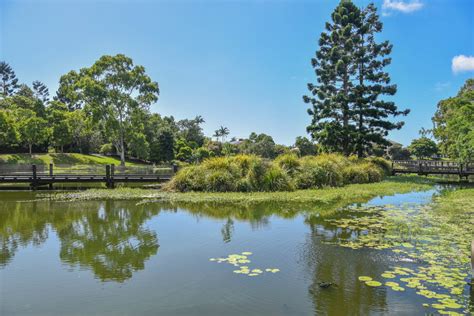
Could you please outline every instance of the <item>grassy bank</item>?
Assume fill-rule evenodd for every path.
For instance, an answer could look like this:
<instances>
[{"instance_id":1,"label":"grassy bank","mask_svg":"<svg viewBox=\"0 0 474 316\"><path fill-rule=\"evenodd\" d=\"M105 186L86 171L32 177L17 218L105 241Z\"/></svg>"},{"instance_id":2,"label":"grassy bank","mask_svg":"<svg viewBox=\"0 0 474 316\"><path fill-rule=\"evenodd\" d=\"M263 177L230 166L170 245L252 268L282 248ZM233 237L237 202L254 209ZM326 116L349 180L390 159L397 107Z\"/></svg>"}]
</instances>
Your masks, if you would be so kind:
<instances>
[{"instance_id":1,"label":"grassy bank","mask_svg":"<svg viewBox=\"0 0 474 316\"><path fill-rule=\"evenodd\" d=\"M313 203L321 204L362 202L373 197L385 195L392 195L398 193L404 193L416 190L427 190L435 183L431 180L417 176L397 176L395 177L390 177L381 182L368 184L353 184L343 187L300 190L289 192L252 192L248 193L230 192L225 193L215 192L188 192L184 193L176 192L166 192L154 190L125 188L118 188L113 190L101 189L93 189L85 191L72 193L58 193L47 196L55 200L73 201L80 200L124 200L131 199L177 203L201 203L224 204L228 203L247 204L255 204L269 202L277 204L298 203L304 204Z\"/></svg>"},{"instance_id":2,"label":"grassy bank","mask_svg":"<svg viewBox=\"0 0 474 316\"><path fill-rule=\"evenodd\" d=\"M48 165L52 163L56 165L61 164L85 165L86 164L104 164L102 165L111 164L120 165L120 160L114 157L103 156L99 155L88 155L76 153L52 153L48 154L35 154L31 155L27 154L0 154L0 163L11 164L11 165L18 164L34 164L41 165L45 164ZM125 163L130 166L137 165L134 161Z\"/></svg>"},{"instance_id":3,"label":"grassy bank","mask_svg":"<svg viewBox=\"0 0 474 316\"><path fill-rule=\"evenodd\" d=\"M390 162L380 158L370 158L364 159L350 158L337 154L324 154L299 158L294 154L286 154L278 157L273 161L265 160L259 157L251 155L240 155L229 157L218 157L205 160L199 164L186 167L179 171L173 179L167 184L166 188L172 191L189 192L187 191L221 192L293 191L300 189L310 189L342 186L347 184L380 182L390 171Z\"/></svg>"}]
</instances>

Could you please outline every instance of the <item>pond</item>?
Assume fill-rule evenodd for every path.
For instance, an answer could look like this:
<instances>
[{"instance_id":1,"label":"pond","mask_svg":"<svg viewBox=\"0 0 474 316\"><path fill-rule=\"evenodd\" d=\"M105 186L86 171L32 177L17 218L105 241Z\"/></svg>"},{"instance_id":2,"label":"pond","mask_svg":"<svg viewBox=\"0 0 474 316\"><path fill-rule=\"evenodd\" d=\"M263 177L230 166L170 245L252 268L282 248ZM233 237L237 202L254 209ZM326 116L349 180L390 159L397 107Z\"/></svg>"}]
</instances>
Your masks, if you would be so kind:
<instances>
[{"instance_id":1,"label":"pond","mask_svg":"<svg viewBox=\"0 0 474 316\"><path fill-rule=\"evenodd\" d=\"M419 215L431 211L424 208L441 189L377 198L360 205L353 205L341 210L325 209L317 210L291 209L269 204L253 206L172 205L153 202L119 201L58 202L38 199L32 192L0 192L0 315L57 315L94 314L107 315L301 315L320 314L339 315L370 314L415 315L448 310L462 314L472 310L474 293L467 283L469 268L466 249L448 248L458 251L455 255L440 248L432 236L413 246L414 242L396 239L411 230L412 217L426 224L428 217ZM389 231L382 227L389 221L396 221ZM413 249L421 249L421 254L414 254ZM436 309L432 304L446 304Z\"/></svg>"}]
</instances>

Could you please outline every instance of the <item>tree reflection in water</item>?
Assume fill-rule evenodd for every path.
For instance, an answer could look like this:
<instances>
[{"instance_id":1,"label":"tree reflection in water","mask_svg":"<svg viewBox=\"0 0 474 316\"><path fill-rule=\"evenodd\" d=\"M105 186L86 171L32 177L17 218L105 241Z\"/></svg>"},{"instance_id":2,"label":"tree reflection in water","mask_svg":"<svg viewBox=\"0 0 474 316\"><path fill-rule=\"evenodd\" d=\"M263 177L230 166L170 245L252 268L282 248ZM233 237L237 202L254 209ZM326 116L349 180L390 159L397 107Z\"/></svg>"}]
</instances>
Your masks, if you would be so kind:
<instances>
[{"instance_id":1,"label":"tree reflection in water","mask_svg":"<svg viewBox=\"0 0 474 316\"><path fill-rule=\"evenodd\" d=\"M307 217L306 221L310 228L310 232L307 239L303 254L303 262L306 262L308 272L312 277L312 283L309 288L309 294L312 300L317 314L321 313L329 315L367 315L373 313L382 313L387 309L386 291L381 287L377 292L358 281L358 276L365 275L370 271L370 275L383 273L383 266L378 262L378 258L368 259L369 255L360 255L360 251L355 252L349 249L327 243L356 236L361 232L348 229L342 229L325 222L329 218L334 219L343 217L343 212L337 212L326 217L312 216ZM337 284L328 288L321 288L318 284L322 282L329 282Z\"/></svg>"},{"instance_id":2,"label":"tree reflection in water","mask_svg":"<svg viewBox=\"0 0 474 316\"><path fill-rule=\"evenodd\" d=\"M101 205L98 211L86 212L80 217L57 232L61 241L60 256L61 260L69 264L92 269L97 278L103 281L115 281L122 282L132 277L132 272L144 269L144 262L158 252L158 240L155 232L143 227L143 223L155 214L145 211L142 207L140 210L130 209L116 204L112 201L107 201Z\"/></svg>"},{"instance_id":3,"label":"tree reflection in water","mask_svg":"<svg viewBox=\"0 0 474 316\"><path fill-rule=\"evenodd\" d=\"M108 201L104 202L61 203L46 201L36 202L11 203L1 202L0 207L2 211L0 221L0 242L1 248L0 265L6 266L12 259L19 246L38 245L47 240L49 230L55 230L61 243L60 250L60 257L62 261L71 265L92 270L97 278L103 281L113 281L122 282L132 277L133 272L144 269L144 262L158 252L158 239L156 233L144 227L144 223L153 216L158 214L159 210L148 210L133 203Z\"/></svg>"}]
</instances>

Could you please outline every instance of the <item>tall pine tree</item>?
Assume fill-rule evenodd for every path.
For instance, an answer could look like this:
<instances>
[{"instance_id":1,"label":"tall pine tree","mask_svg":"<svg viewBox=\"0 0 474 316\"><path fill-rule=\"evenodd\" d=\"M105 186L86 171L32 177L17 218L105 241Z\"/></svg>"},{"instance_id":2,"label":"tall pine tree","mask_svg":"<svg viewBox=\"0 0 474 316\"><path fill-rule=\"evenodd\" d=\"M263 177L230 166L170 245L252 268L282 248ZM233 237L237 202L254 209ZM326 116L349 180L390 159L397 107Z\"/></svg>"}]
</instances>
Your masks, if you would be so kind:
<instances>
[{"instance_id":1,"label":"tall pine tree","mask_svg":"<svg viewBox=\"0 0 474 316\"><path fill-rule=\"evenodd\" d=\"M306 129L321 146L323 150L331 152L341 152L347 155L356 153L361 157L375 145L389 145L385 138L390 130L402 127L402 122L393 122L389 120L389 116L406 115L409 111L399 111L393 102L378 99L382 95L392 95L396 93L396 86L390 84L390 76L382 69L392 61L388 56L393 48L387 41L379 44L375 41L375 34L382 30L382 25L376 13L376 7L372 4L362 10L358 8L349 0L342 0L331 15L331 22L326 23L325 32L321 33L319 41L319 49L311 62L317 77L317 84L307 84L311 95L303 97L304 101L312 105L308 112L312 117L311 125Z\"/></svg>"},{"instance_id":2,"label":"tall pine tree","mask_svg":"<svg viewBox=\"0 0 474 316\"><path fill-rule=\"evenodd\" d=\"M374 4L369 4L365 9L361 11L362 19L362 26L357 30L355 46L356 50L354 62L357 68L357 85L354 86L354 101L353 108L354 120L356 123L356 152L358 157L362 157L366 154L371 152L373 147L378 145L383 147L391 145L385 138L390 130L399 129L404 125L404 122L393 122L388 118L408 114L410 110L399 111L394 102L384 100L379 97L385 95L393 96L397 91L397 86L391 83L389 72L384 71L384 67L388 66L391 62L390 54L392 50L392 46L387 40L377 44L375 37L376 34L382 31L383 26L379 19Z\"/></svg>"},{"instance_id":3,"label":"tall pine tree","mask_svg":"<svg viewBox=\"0 0 474 316\"><path fill-rule=\"evenodd\" d=\"M0 75L1 79L0 86L0 96L7 97L7 96L11 96L18 88L18 80L16 77L15 73L9 64L1 60L0 65Z\"/></svg>"},{"instance_id":4,"label":"tall pine tree","mask_svg":"<svg viewBox=\"0 0 474 316\"><path fill-rule=\"evenodd\" d=\"M355 50L354 45L354 38L361 23L361 11L350 1L341 1L334 11L331 16L331 22L326 23L325 32L322 32L319 41L319 49L311 62L317 77L317 85L307 84L312 96L303 96L304 102L312 104L312 108L307 111L312 117L311 125L306 129L321 146L323 150L330 152L342 152L348 156L353 150L352 140L355 132L354 126L351 122L351 101L354 88L352 80L356 73L356 67L353 62Z\"/></svg>"}]
</instances>

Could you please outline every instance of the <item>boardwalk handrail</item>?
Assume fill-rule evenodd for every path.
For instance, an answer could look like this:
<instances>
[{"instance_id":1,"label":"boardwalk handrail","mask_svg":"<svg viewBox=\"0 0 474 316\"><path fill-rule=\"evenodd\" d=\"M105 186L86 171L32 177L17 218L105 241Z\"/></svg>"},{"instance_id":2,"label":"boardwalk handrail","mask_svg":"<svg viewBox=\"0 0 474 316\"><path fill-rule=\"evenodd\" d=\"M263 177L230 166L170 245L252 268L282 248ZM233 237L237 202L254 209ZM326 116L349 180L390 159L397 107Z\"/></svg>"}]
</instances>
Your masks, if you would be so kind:
<instances>
[{"instance_id":1,"label":"boardwalk handrail","mask_svg":"<svg viewBox=\"0 0 474 316\"><path fill-rule=\"evenodd\" d=\"M425 175L432 174L449 174L458 175L461 177L467 177L470 175L474 175L474 163L470 162L463 162L440 160L393 160L392 163L392 170L393 174L402 173L416 173Z\"/></svg>"},{"instance_id":2,"label":"boardwalk handrail","mask_svg":"<svg viewBox=\"0 0 474 316\"><path fill-rule=\"evenodd\" d=\"M176 167L172 165L146 166L129 166L125 167L110 165L57 165L49 164L49 168L42 164L38 165L10 165L0 164L0 183L29 183L33 189L40 185L48 185L52 188L53 183L76 182L101 182L106 183L107 187L113 188L115 182L160 182L170 180L176 171Z\"/></svg>"}]
</instances>

